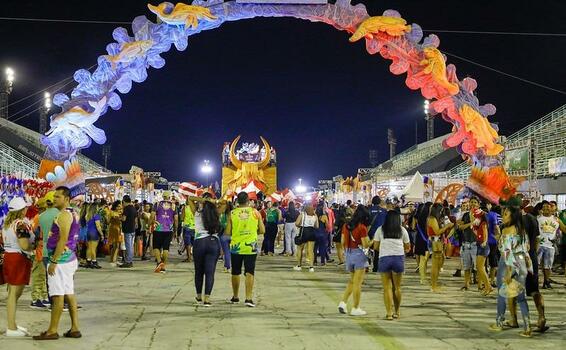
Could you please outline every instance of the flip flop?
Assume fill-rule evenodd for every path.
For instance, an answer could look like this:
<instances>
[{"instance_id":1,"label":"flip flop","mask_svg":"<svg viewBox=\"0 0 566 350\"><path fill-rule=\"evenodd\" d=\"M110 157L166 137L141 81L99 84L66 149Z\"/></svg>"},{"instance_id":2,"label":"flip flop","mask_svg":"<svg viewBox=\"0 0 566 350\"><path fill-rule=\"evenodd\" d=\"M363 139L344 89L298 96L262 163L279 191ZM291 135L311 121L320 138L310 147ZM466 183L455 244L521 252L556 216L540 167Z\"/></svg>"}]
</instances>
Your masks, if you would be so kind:
<instances>
[{"instance_id":1,"label":"flip flop","mask_svg":"<svg viewBox=\"0 0 566 350\"><path fill-rule=\"evenodd\" d=\"M64 332L64 337L67 338L81 338L82 336L81 332L79 331L72 331L70 330L65 333Z\"/></svg>"},{"instance_id":2,"label":"flip flop","mask_svg":"<svg viewBox=\"0 0 566 350\"><path fill-rule=\"evenodd\" d=\"M58 340L59 338L59 337L58 333L51 334L47 334L46 330L45 332L39 333L41 334L37 336L33 336L33 340L39 340L37 341L46 340Z\"/></svg>"}]
</instances>

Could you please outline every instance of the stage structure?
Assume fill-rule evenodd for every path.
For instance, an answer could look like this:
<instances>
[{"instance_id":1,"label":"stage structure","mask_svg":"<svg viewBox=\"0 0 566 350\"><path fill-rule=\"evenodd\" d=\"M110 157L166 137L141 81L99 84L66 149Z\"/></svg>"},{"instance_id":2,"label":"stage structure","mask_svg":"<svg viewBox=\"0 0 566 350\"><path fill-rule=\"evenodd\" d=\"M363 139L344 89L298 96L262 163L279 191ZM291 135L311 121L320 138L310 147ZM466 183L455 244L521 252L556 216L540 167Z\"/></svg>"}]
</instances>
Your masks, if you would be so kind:
<instances>
[{"instance_id":1,"label":"stage structure","mask_svg":"<svg viewBox=\"0 0 566 350\"><path fill-rule=\"evenodd\" d=\"M260 189L266 196L270 195L277 190L277 181L276 152L263 137L260 137L263 146L253 143L243 143L240 149L236 149L241 136L237 136L232 143L226 142L224 144L222 154L222 192L223 196L236 194L250 186Z\"/></svg>"}]
</instances>

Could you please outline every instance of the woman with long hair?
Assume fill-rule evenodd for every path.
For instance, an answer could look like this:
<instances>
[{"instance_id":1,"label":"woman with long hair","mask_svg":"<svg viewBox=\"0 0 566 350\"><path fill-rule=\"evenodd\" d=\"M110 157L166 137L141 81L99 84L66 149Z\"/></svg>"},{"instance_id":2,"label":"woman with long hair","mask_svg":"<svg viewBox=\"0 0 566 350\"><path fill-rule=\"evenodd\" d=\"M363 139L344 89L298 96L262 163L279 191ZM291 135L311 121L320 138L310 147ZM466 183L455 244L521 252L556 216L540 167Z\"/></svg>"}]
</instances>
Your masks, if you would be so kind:
<instances>
[{"instance_id":1,"label":"woman with long hair","mask_svg":"<svg viewBox=\"0 0 566 350\"><path fill-rule=\"evenodd\" d=\"M86 258L87 250L87 226L86 215L91 203L85 202L80 205L79 216L79 226L80 224L79 236L76 254L79 260L79 267L87 268Z\"/></svg>"},{"instance_id":2,"label":"woman with long hair","mask_svg":"<svg viewBox=\"0 0 566 350\"><path fill-rule=\"evenodd\" d=\"M228 219L233 208L232 202L228 202L224 211L220 214L221 234L220 241L222 250L224 266L224 272L230 272L231 266L231 259L230 248L231 236L224 234L227 225Z\"/></svg>"},{"instance_id":3,"label":"woman with long hair","mask_svg":"<svg viewBox=\"0 0 566 350\"><path fill-rule=\"evenodd\" d=\"M30 254L34 248L33 242L35 238L28 223L24 220L27 209L27 205L24 199L20 197L15 197L8 203L9 211L4 222L2 230L2 239L4 246L3 278L8 287L8 293L6 305L7 311L7 325L6 336L11 337L24 337L29 336L28 330L17 325L16 320L16 313L17 303L23 292L25 286L29 284L31 273L32 261L28 254Z\"/></svg>"},{"instance_id":4,"label":"woman with long hair","mask_svg":"<svg viewBox=\"0 0 566 350\"><path fill-rule=\"evenodd\" d=\"M110 263L111 266L116 267L118 254L120 250L121 245L124 241L122 231L122 210L123 210L121 201L118 200L114 202L113 201L109 215L108 222L108 242L111 246Z\"/></svg>"},{"instance_id":5,"label":"woman with long hair","mask_svg":"<svg viewBox=\"0 0 566 350\"><path fill-rule=\"evenodd\" d=\"M310 272L314 272L314 246L316 239L316 233L315 233L319 226L319 221L314 208L311 203L306 203L305 207L296 220L295 224L299 229L300 239L300 243L297 248L297 266L294 267L294 270L299 271L302 269L302 260L304 249L306 249L306 262Z\"/></svg>"},{"instance_id":6,"label":"woman with long hair","mask_svg":"<svg viewBox=\"0 0 566 350\"><path fill-rule=\"evenodd\" d=\"M503 330L506 306L506 298L508 303L513 305L515 298L520 307L523 320L523 330L520 335L526 337L531 337L531 331L529 310L525 294L525 287L527 274L532 271L532 263L529 256L529 240L525 232L521 210L518 203L511 200L509 205L504 208L502 218L503 223L500 240L500 245L501 257L497 275L498 285L498 294L496 323L490 327L492 330L499 331Z\"/></svg>"},{"instance_id":7,"label":"woman with long hair","mask_svg":"<svg viewBox=\"0 0 566 350\"><path fill-rule=\"evenodd\" d=\"M441 203L436 203L431 206L429 217L427 219L427 233L431 242L432 254L431 285L431 292L440 292L438 284L439 273L444 261L444 250L443 235L454 227L453 223L445 224L441 229L441 225L443 222L442 217L443 207Z\"/></svg>"},{"instance_id":8,"label":"woman with long hair","mask_svg":"<svg viewBox=\"0 0 566 350\"><path fill-rule=\"evenodd\" d=\"M389 210L386 215L384 224L377 229L374 239L374 249L379 251L379 259L378 272L380 272L383 286L384 300L386 311L386 320L392 320L400 317L401 292L401 283L404 270L405 255L410 249L410 239L407 231L401 224L401 218L399 213L395 210Z\"/></svg>"},{"instance_id":9,"label":"woman with long hair","mask_svg":"<svg viewBox=\"0 0 566 350\"><path fill-rule=\"evenodd\" d=\"M285 223L284 229L285 233L285 245L284 256L294 256L295 252L295 239L298 229L295 223L299 215L299 211L295 208L295 203L291 201L288 206L283 218Z\"/></svg>"},{"instance_id":10,"label":"woman with long hair","mask_svg":"<svg viewBox=\"0 0 566 350\"><path fill-rule=\"evenodd\" d=\"M196 295L195 299L197 304L207 307L211 306L210 296L214 285L215 272L218 259L220 255L221 246L219 238L222 229L221 225L219 212L224 212L226 207L226 201L215 201L211 199L209 194L205 193L204 197L189 197L187 203L194 215L195 233L195 239L193 247L193 255L195 271L195 283ZM203 294L203 285L204 287L204 297Z\"/></svg>"},{"instance_id":11,"label":"woman with long hair","mask_svg":"<svg viewBox=\"0 0 566 350\"><path fill-rule=\"evenodd\" d=\"M338 307L340 313L346 314L347 310L347 302L351 295L353 296L353 304L350 313L351 316L362 316L367 313L360 308L361 293L361 289L365 274L365 270L369 265L367 257L363 250L370 247L371 243L368 236L369 212L367 208L360 204L354 213L350 222L342 227L342 244L346 250L346 269L350 274L350 279Z\"/></svg>"},{"instance_id":12,"label":"woman with long hair","mask_svg":"<svg viewBox=\"0 0 566 350\"><path fill-rule=\"evenodd\" d=\"M98 208L97 204L93 203L89 205L89 206L86 212L85 218L87 230L87 240L86 263L86 267L89 268L100 269L101 267L97 261L97 249L99 241L103 234L100 215L98 213Z\"/></svg>"},{"instance_id":13,"label":"woman with long hair","mask_svg":"<svg viewBox=\"0 0 566 350\"><path fill-rule=\"evenodd\" d=\"M318 227L316 231L316 241L314 250L315 256L315 265L317 262L317 257L320 257L321 261L321 266L325 266L328 256L328 235L327 228L329 224L329 219L324 207L324 203L319 203L316 209L316 213L318 220Z\"/></svg>"},{"instance_id":14,"label":"woman with long hair","mask_svg":"<svg viewBox=\"0 0 566 350\"><path fill-rule=\"evenodd\" d=\"M427 264L430 252L428 248L429 240L427 233L426 234L427 221L430 211L430 207L432 206L432 202L426 202L418 207L416 215L417 220L416 225L415 248L415 253L418 266L417 269L420 275L420 284L422 285L426 284Z\"/></svg>"}]
</instances>

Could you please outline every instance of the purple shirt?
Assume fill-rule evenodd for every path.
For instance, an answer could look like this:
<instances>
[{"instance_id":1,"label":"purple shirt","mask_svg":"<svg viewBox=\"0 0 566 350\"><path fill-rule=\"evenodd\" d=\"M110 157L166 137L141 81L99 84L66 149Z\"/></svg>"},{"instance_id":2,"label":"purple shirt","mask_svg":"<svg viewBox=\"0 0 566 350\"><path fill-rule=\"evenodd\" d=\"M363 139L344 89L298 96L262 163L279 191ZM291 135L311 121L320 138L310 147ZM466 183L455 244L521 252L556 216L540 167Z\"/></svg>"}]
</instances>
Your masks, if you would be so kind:
<instances>
[{"instance_id":1,"label":"purple shirt","mask_svg":"<svg viewBox=\"0 0 566 350\"><path fill-rule=\"evenodd\" d=\"M65 251L61 255L56 263L67 263L73 261L77 259L75 252L77 245L79 234L80 229L80 225L72 208L66 208L65 210L71 213L73 220L71 224ZM60 230L56 219L51 228L47 242L47 247L49 259L53 256L60 236Z\"/></svg>"},{"instance_id":2,"label":"purple shirt","mask_svg":"<svg viewBox=\"0 0 566 350\"><path fill-rule=\"evenodd\" d=\"M163 201L158 203L156 209L156 220L157 224L156 231L161 232L172 232L174 227L174 220L175 212L172 208L172 203L168 201Z\"/></svg>"}]
</instances>

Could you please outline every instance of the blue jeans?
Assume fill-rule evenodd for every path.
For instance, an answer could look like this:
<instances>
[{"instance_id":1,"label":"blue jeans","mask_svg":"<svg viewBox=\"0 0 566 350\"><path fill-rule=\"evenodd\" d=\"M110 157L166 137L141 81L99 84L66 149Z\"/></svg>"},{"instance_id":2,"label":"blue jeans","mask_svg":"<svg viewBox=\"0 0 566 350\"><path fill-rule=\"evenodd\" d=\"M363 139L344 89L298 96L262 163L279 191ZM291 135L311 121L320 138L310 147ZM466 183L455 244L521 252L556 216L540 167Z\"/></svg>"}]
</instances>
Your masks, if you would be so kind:
<instances>
[{"instance_id":1,"label":"blue jeans","mask_svg":"<svg viewBox=\"0 0 566 350\"><path fill-rule=\"evenodd\" d=\"M203 284L204 286L204 295L210 296L213 288L216 265L220 254L220 246L218 237L214 236L210 236L195 240L193 248L194 263L195 269L195 287L197 295L201 295L203 290Z\"/></svg>"},{"instance_id":2,"label":"blue jeans","mask_svg":"<svg viewBox=\"0 0 566 350\"><path fill-rule=\"evenodd\" d=\"M132 263L133 259L134 247L135 232L130 232L132 233L124 233L126 251L125 260L126 263Z\"/></svg>"},{"instance_id":3,"label":"blue jeans","mask_svg":"<svg viewBox=\"0 0 566 350\"><path fill-rule=\"evenodd\" d=\"M314 250L315 248L315 260L316 262L318 256L320 256L321 260L321 264L325 264L328 257L328 233L319 231L317 231L316 234L316 240Z\"/></svg>"},{"instance_id":4,"label":"blue jeans","mask_svg":"<svg viewBox=\"0 0 566 350\"><path fill-rule=\"evenodd\" d=\"M231 236L228 236L224 235L220 237L220 241L223 253L224 266L227 270L231 268L231 259L230 248Z\"/></svg>"}]
</instances>

